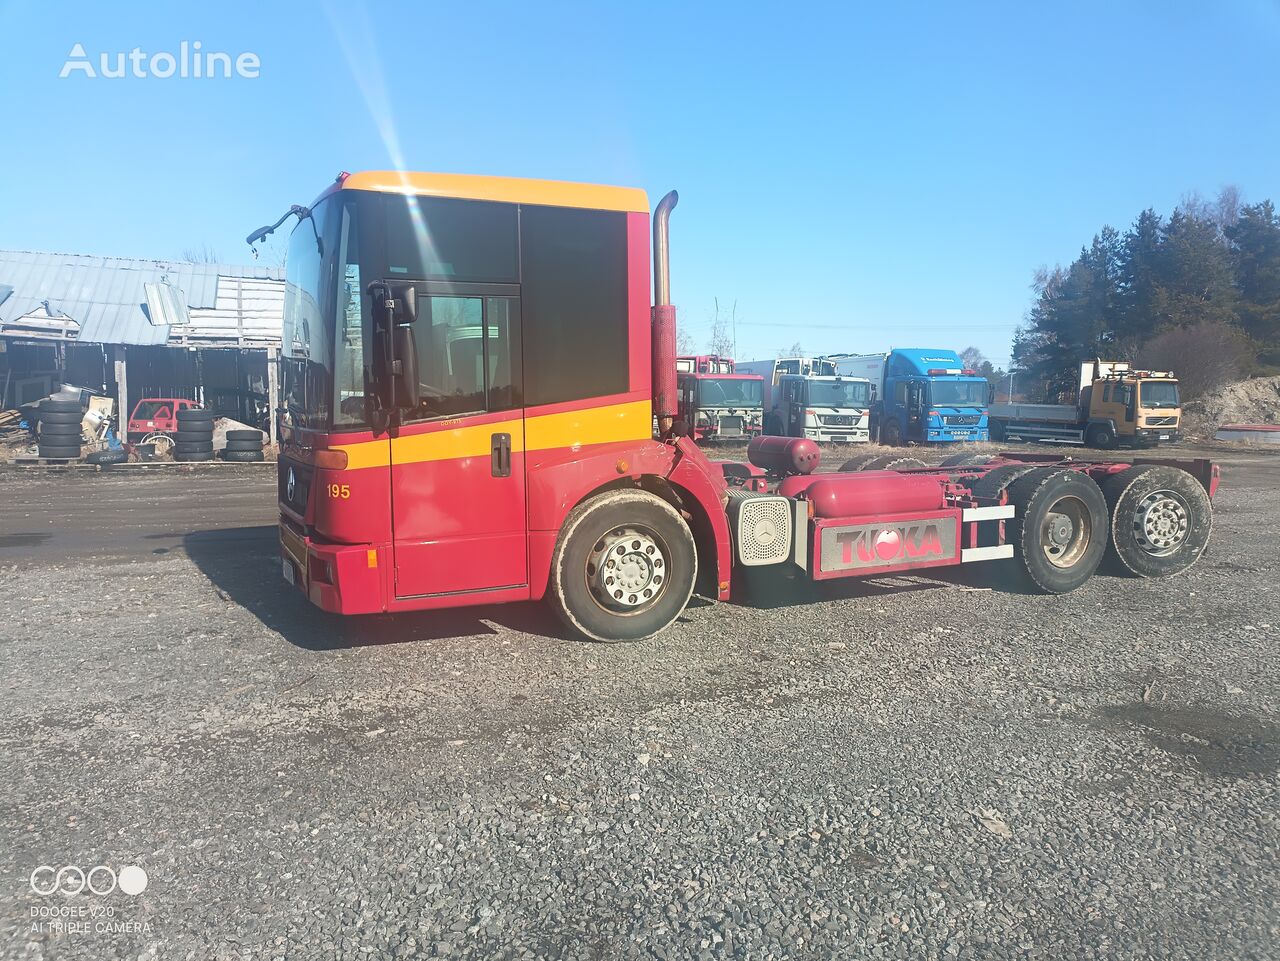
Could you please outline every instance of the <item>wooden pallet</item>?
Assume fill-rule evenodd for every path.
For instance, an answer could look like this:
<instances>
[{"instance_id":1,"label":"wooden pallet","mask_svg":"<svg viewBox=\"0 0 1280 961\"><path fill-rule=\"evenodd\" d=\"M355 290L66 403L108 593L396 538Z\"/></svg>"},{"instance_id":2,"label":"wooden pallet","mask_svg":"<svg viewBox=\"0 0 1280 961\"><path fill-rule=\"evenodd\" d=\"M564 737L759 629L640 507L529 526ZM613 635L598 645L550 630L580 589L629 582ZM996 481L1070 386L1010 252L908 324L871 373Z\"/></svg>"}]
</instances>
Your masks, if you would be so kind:
<instances>
[{"instance_id":1,"label":"wooden pallet","mask_svg":"<svg viewBox=\"0 0 1280 961\"><path fill-rule=\"evenodd\" d=\"M84 463L81 458L47 458L36 455L19 455L14 458L14 464L36 466L64 466Z\"/></svg>"}]
</instances>

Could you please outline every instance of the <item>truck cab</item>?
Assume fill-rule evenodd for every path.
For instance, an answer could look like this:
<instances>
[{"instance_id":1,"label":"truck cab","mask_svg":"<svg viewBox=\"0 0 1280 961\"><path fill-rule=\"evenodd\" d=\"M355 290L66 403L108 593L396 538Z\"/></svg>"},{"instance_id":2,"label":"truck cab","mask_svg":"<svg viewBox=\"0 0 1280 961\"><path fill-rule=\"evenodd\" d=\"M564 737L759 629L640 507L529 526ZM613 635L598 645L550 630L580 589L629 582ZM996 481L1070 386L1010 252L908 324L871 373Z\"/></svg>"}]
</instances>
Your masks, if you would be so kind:
<instances>
[{"instance_id":1,"label":"truck cab","mask_svg":"<svg viewBox=\"0 0 1280 961\"><path fill-rule=\"evenodd\" d=\"M758 435L762 430L763 407L763 378L758 375L742 373L708 373L678 372L677 377L679 417L688 425L695 440L737 440Z\"/></svg>"},{"instance_id":2,"label":"truck cab","mask_svg":"<svg viewBox=\"0 0 1280 961\"><path fill-rule=\"evenodd\" d=\"M1125 362L1096 359L1081 363L1079 380L1073 403L1045 404L1011 403L992 406L990 411L992 439L999 441L1007 439L1065 441L1105 449L1121 446L1148 447L1179 439L1181 412L1178 382L1172 373L1133 369Z\"/></svg>"},{"instance_id":3,"label":"truck cab","mask_svg":"<svg viewBox=\"0 0 1280 961\"><path fill-rule=\"evenodd\" d=\"M869 439L869 426L872 391L870 382L865 379L832 375L783 374L775 394L777 424L773 425L785 436L801 437L820 442L849 443L866 443Z\"/></svg>"},{"instance_id":4,"label":"truck cab","mask_svg":"<svg viewBox=\"0 0 1280 961\"><path fill-rule=\"evenodd\" d=\"M1110 447L1122 444L1130 446L1151 446L1178 440L1181 413L1178 381L1168 372L1138 371L1130 369L1126 363L1107 364L1108 369L1093 371L1097 376L1081 389L1081 409L1089 424L1087 441L1093 446Z\"/></svg>"},{"instance_id":5,"label":"truck cab","mask_svg":"<svg viewBox=\"0 0 1280 961\"><path fill-rule=\"evenodd\" d=\"M837 375L834 362L823 358L783 358L737 364L738 372L751 372L763 378L764 434L805 438L820 442L861 443L869 439L869 414L874 392L870 381L865 378Z\"/></svg>"},{"instance_id":6,"label":"truck cab","mask_svg":"<svg viewBox=\"0 0 1280 961\"><path fill-rule=\"evenodd\" d=\"M678 373L723 374L735 374L735 363L733 359L715 355L681 355L676 358L676 369Z\"/></svg>"},{"instance_id":7,"label":"truck cab","mask_svg":"<svg viewBox=\"0 0 1280 961\"><path fill-rule=\"evenodd\" d=\"M943 443L988 440L987 408L989 397L988 381L966 367L955 352L942 349L896 349L884 354L862 355L843 355L833 358L840 373L868 377L878 388L878 397L872 409L872 430L882 444L892 445L911 443Z\"/></svg>"}]
</instances>

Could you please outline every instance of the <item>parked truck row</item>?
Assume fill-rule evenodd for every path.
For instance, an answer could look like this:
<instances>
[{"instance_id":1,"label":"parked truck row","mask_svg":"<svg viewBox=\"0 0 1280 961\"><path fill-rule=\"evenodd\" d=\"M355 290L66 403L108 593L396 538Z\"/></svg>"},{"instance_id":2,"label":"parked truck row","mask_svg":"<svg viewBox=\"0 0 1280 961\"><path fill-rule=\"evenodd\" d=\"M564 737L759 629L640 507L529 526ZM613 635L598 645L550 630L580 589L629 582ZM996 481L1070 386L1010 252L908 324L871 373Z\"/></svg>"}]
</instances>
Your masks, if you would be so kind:
<instances>
[{"instance_id":1,"label":"parked truck row","mask_svg":"<svg viewBox=\"0 0 1280 961\"><path fill-rule=\"evenodd\" d=\"M1178 382L1170 372L1133 369L1128 363L1096 359L1081 364L1078 388L1065 404L994 403L994 387L951 350L912 348L865 355L835 354L812 358L791 357L740 363L721 357L678 358L682 419L697 440L736 439L758 435L800 437L822 443L943 444L1007 439L1070 442L1107 450L1119 446L1147 447L1178 440L1181 416Z\"/></svg>"}]
</instances>

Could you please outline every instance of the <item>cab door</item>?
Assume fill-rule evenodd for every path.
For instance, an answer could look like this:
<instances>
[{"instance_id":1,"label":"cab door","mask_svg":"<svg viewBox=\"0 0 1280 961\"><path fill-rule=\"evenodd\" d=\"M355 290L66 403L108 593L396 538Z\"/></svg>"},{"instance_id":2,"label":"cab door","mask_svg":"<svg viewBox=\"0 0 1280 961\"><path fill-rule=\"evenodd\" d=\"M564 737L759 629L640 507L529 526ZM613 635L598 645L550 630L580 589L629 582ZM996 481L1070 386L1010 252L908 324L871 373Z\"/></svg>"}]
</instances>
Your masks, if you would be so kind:
<instances>
[{"instance_id":1,"label":"cab door","mask_svg":"<svg viewBox=\"0 0 1280 961\"><path fill-rule=\"evenodd\" d=\"M519 588L528 584L526 502L521 374L519 289L517 285L420 283L418 287L418 317L413 329L418 357L420 400L418 408L404 412L391 442L392 515L395 562L395 595L402 598Z\"/></svg>"},{"instance_id":2,"label":"cab door","mask_svg":"<svg viewBox=\"0 0 1280 961\"><path fill-rule=\"evenodd\" d=\"M805 437L805 412L807 408L807 399L805 395L806 381L798 378L785 382L785 394L787 405L787 435L794 437Z\"/></svg>"}]
</instances>

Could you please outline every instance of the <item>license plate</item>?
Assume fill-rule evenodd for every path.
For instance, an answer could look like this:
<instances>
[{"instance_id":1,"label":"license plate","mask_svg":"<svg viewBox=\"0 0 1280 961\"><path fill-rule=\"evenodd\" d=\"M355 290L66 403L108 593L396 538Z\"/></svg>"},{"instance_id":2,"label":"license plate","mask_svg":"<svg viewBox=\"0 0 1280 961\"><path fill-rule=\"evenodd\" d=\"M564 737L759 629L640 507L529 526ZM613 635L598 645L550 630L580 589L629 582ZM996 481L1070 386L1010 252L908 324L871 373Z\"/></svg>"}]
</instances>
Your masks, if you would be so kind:
<instances>
[{"instance_id":1,"label":"license plate","mask_svg":"<svg viewBox=\"0 0 1280 961\"><path fill-rule=\"evenodd\" d=\"M1159 435L1159 440L1168 440L1170 439L1170 435L1168 434L1163 434Z\"/></svg>"},{"instance_id":2,"label":"license plate","mask_svg":"<svg viewBox=\"0 0 1280 961\"><path fill-rule=\"evenodd\" d=\"M287 559L282 559L282 574L287 583L296 586L296 579L292 563Z\"/></svg>"},{"instance_id":3,"label":"license plate","mask_svg":"<svg viewBox=\"0 0 1280 961\"><path fill-rule=\"evenodd\" d=\"M847 435L832 435L832 442L843 443L848 441Z\"/></svg>"}]
</instances>

